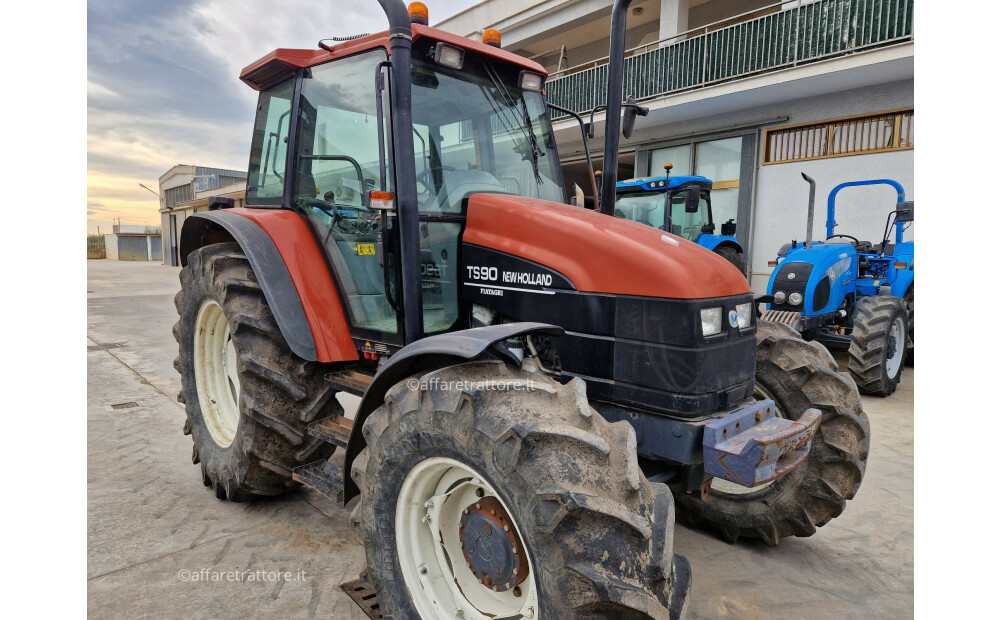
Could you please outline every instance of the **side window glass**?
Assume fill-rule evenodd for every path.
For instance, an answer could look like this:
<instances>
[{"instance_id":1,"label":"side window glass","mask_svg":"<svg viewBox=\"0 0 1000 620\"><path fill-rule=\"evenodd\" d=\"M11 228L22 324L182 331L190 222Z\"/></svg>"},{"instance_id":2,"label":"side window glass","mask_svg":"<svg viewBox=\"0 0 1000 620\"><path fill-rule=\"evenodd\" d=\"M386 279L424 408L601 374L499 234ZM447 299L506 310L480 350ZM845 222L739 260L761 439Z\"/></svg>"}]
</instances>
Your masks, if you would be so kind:
<instances>
[{"instance_id":1,"label":"side window glass","mask_svg":"<svg viewBox=\"0 0 1000 620\"><path fill-rule=\"evenodd\" d=\"M425 221L420 223L421 231L421 274L424 330L427 335L450 330L459 319L458 239L461 231L461 224L457 222L435 222Z\"/></svg>"},{"instance_id":2,"label":"side window glass","mask_svg":"<svg viewBox=\"0 0 1000 620\"><path fill-rule=\"evenodd\" d=\"M247 204L281 204L283 195L288 136L291 123L290 111L295 79L291 78L260 93L253 135L248 173Z\"/></svg>"}]
</instances>

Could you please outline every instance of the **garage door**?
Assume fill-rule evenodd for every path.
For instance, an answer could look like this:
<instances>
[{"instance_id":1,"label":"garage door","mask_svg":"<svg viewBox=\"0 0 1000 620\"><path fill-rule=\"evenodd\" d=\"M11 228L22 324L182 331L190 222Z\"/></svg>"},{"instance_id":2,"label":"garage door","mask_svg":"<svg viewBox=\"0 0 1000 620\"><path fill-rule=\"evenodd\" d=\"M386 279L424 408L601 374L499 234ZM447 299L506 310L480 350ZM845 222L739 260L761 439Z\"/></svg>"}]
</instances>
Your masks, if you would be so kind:
<instances>
[{"instance_id":1,"label":"garage door","mask_svg":"<svg viewBox=\"0 0 1000 620\"><path fill-rule=\"evenodd\" d=\"M148 254L147 242L145 236L118 236L119 261L148 261Z\"/></svg>"}]
</instances>

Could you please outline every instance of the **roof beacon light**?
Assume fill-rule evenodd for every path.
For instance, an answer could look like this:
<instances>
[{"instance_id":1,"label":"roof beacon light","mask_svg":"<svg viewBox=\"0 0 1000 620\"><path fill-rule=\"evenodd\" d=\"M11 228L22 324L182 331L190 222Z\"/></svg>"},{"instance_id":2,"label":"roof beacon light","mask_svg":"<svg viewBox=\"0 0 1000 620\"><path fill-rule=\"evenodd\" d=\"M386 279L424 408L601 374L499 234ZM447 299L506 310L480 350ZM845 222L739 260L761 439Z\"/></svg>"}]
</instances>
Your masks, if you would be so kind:
<instances>
[{"instance_id":1,"label":"roof beacon light","mask_svg":"<svg viewBox=\"0 0 1000 620\"><path fill-rule=\"evenodd\" d=\"M536 92L541 90L544 82L544 77L540 74L527 71L521 71L519 78L519 85L523 90L536 91Z\"/></svg>"},{"instance_id":2,"label":"roof beacon light","mask_svg":"<svg viewBox=\"0 0 1000 620\"><path fill-rule=\"evenodd\" d=\"M497 48L501 47L501 33L497 30L492 28L484 30L482 38L483 43Z\"/></svg>"},{"instance_id":3,"label":"roof beacon light","mask_svg":"<svg viewBox=\"0 0 1000 620\"><path fill-rule=\"evenodd\" d=\"M422 25L428 25L429 21L429 15L427 6L421 2L413 2L408 5L408 13L411 23L414 23Z\"/></svg>"},{"instance_id":4,"label":"roof beacon light","mask_svg":"<svg viewBox=\"0 0 1000 620\"><path fill-rule=\"evenodd\" d=\"M464 50L460 48L438 42L435 48L434 55L435 62L441 65L457 69L461 69L464 61Z\"/></svg>"},{"instance_id":5,"label":"roof beacon light","mask_svg":"<svg viewBox=\"0 0 1000 620\"><path fill-rule=\"evenodd\" d=\"M664 170L665 172L665 176L669 177L671 171L673 167L673 164L668 162L663 165Z\"/></svg>"}]
</instances>

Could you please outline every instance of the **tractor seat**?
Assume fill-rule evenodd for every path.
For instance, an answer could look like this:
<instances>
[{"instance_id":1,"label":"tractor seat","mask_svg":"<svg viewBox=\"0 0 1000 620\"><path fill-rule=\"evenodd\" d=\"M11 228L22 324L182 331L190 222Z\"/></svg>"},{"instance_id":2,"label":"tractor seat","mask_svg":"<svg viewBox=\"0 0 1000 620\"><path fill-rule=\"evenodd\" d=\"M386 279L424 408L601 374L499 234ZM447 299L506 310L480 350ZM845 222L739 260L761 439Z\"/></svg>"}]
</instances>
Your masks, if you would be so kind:
<instances>
[{"instance_id":1,"label":"tractor seat","mask_svg":"<svg viewBox=\"0 0 1000 620\"><path fill-rule=\"evenodd\" d=\"M873 253L874 249L873 244L869 241L860 241L853 246L858 254L864 254Z\"/></svg>"},{"instance_id":2,"label":"tractor seat","mask_svg":"<svg viewBox=\"0 0 1000 620\"><path fill-rule=\"evenodd\" d=\"M895 244L890 242L886 242L883 247L882 243L874 245L874 251L883 253L887 255L893 255L895 248Z\"/></svg>"}]
</instances>

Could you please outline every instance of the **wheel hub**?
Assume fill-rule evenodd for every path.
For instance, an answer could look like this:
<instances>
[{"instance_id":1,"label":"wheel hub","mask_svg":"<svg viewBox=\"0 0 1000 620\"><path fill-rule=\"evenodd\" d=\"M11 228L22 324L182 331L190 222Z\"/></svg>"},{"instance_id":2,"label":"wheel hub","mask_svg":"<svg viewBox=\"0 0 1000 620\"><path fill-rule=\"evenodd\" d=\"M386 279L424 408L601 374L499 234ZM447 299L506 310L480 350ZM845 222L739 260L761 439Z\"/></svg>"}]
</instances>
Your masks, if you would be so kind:
<instances>
[{"instance_id":1,"label":"wheel hub","mask_svg":"<svg viewBox=\"0 0 1000 620\"><path fill-rule=\"evenodd\" d=\"M468 566L480 583L496 592L506 591L520 584L526 579L528 571L522 567L523 547L516 532L511 526L511 521L503 507L495 497L485 497L465 508L460 519L459 536L462 546L462 551Z\"/></svg>"}]
</instances>

